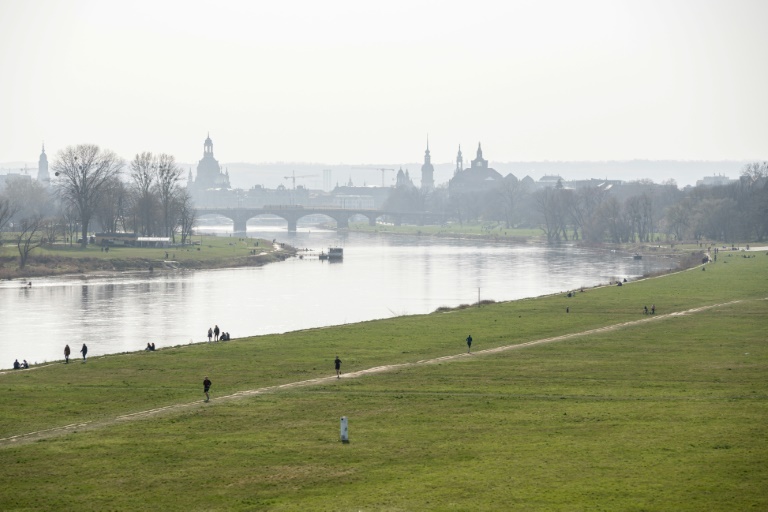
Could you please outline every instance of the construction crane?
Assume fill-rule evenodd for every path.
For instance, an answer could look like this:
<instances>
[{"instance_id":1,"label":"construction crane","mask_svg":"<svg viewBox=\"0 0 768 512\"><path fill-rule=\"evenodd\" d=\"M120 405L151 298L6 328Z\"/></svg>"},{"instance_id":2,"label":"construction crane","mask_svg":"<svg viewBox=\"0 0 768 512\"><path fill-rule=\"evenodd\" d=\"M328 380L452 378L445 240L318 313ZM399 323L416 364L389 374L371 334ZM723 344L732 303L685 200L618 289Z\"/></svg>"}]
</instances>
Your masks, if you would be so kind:
<instances>
[{"instance_id":1,"label":"construction crane","mask_svg":"<svg viewBox=\"0 0 768 512\"><path fill-rule=\"evenodd\" d=\"M298 178L302 178L317 177L317 175L304 175L296 176L294 171L291 176L287 176L283 178L292 180L293 191L294 190L296 189L296 179Z\"/></svg>"},{"instance_id":2,"label":"construction crane","mask_svg":"<svg viewBox=\"0 0 768 512\"><path fill-rule=\"evenodd\" d=\"M357 167L354 169L365 170L377 170L382 172L382 187L385 187L385 175L386 171L390 171L394 172L395 170L396 169L388 168L379 168L361 167Z\"/></svg>"}]
</instances>

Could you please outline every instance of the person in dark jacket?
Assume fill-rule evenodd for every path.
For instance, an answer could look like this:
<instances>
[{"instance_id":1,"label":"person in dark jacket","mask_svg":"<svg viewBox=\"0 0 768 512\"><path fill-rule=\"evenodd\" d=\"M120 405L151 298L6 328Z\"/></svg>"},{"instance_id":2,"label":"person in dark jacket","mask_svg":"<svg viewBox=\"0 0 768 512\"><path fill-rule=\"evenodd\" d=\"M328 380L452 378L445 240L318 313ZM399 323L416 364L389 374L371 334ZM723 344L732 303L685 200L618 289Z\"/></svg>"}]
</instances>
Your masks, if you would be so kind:
<instances>
[{"instance_id":1,"label":"person in dark jacket","mask_svg":"<svg viewBox=\"0 0 768 512\"><path fill-rule=\"evenodd\" d=\"M204 379L203 383L204 387L204 393L206 396L205 402L208 402L210 398L209 393L210 388L212 383L211 383L210 379L206 376Z\"/></svg>"}]
</instances>

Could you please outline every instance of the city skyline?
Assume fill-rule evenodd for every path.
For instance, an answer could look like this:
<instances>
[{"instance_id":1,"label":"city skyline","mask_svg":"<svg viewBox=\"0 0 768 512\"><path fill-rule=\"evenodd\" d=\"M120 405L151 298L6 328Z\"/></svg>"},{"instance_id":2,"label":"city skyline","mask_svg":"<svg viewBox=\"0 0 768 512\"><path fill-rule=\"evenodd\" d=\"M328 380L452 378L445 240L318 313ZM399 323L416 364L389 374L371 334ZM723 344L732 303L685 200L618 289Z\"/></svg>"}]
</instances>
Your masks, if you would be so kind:
<instances>
[{"instance_id":1,"label":"city skyline","mask_svg":"<svg viewBox=\"0 0 768 512\"><path fill-rule=\"evenodd\" d=\"M469 150L481 142L493 162L649 160L766 160L768 97L763 91L768 75L768 36L760 25L768 16L768 3L750 0L693 2L478 2L470 9L458 2L393 2L375 7L351 2L270 4L230 1L213 5L200 2L94 2L89 0L20 2L0 0L0 68L7 79L0 82L0 102L5 122L0 127L0 162L34 162L44 141L52 161L65 146L93 142L128 159L141 150L173 154L179 162L197 162L207 132L217 143L217 157L226 162L296 162L352 165L420 161L428 139L434 163L452 162L459 145Z\"/></svg>"}]
</instances>

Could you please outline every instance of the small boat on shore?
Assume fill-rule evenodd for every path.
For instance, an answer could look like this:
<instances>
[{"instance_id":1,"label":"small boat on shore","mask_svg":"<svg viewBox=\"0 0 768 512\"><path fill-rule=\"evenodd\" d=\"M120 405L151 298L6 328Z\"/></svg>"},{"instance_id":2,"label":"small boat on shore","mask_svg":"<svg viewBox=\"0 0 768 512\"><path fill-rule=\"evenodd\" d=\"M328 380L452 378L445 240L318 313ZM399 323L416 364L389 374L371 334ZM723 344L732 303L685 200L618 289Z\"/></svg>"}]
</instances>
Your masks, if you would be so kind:
<instances>
[{"instance_id":1,"label":"small boat on shore","mask_svg":"<svg viewBox=\"0 0 768 512\"><path fill-rule=\"evenodd\" d=\"M635 253L633 257L633 259L637 260L641 260L642 259L642 255L638 253Z\"/></svg>"},{"instance_id":2,"label":"small boat on shore","mask_svg":"<svg viewBox=\"0 0 768 512\"><path fill-rule=\"evenodd\" d=\"M339 261L343 260L343 248L335 247L330 247L327 253L322 251L319 256L319 260Z\"/></svg>"}]
</instances>

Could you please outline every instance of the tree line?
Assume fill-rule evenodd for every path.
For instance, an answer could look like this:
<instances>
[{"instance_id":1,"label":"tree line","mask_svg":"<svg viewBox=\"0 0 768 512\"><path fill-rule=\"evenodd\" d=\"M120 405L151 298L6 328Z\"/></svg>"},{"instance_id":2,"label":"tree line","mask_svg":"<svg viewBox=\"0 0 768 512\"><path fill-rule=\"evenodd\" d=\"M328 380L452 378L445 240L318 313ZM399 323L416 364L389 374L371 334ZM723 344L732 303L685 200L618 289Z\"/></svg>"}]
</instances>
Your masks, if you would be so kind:
<instances>
[{"instance_id":1,"label":"tree line","mask_svg":"<svg viewBox=\"0 0 768 512\"><path fill-rule=\"evenodd\" d=\"M659 184L644 180L611 185L602 184L577 188L567 188L561 180L552 186L536 187L534 182L519 180L510 174L490 188L482 191L458 191L442 186L428 192L407 186L395 188L383 208L402 211L443 213L458 223L492 223L509 228L539 228L550 242L580 240L592 243L643 243L709 239L731 243L738 241L764 241L768 236L768 162L755 162L745 166L739 179L727 185L678 188L674 180Z\"/></svg>"},{"instance_id":2,"label":"tree line","mask_svg":"<svg viewBox=\"0 0 768 512\"><path fill-rule=\"evenodd\" d=\"M128 163L113 152L90 144L82 144L68 147L58 152L52 166L53 175L49 185L29 179L10 179L0 194L0 242L4 230L9 228L19 252L20 267L25 268L31 250L44 244L52 244L62 239L71 244L78 243L84 248L88 245L88 236L95 224L104 232L132 232L142 236L168 236L175 244L178 236L182 244L189 241L196 218L191 196L181 184L183 172L172 155L146 152L139 153Z\"/></svg>"}]
</instances>

